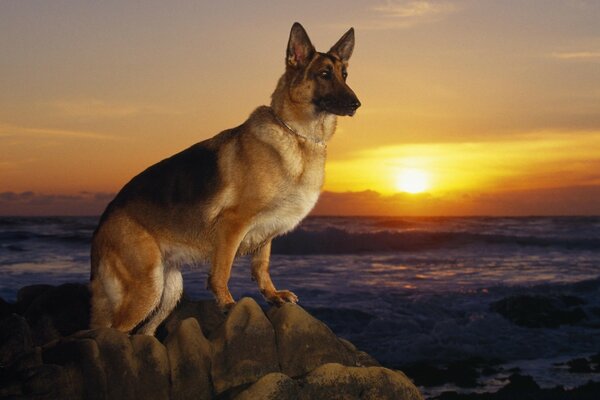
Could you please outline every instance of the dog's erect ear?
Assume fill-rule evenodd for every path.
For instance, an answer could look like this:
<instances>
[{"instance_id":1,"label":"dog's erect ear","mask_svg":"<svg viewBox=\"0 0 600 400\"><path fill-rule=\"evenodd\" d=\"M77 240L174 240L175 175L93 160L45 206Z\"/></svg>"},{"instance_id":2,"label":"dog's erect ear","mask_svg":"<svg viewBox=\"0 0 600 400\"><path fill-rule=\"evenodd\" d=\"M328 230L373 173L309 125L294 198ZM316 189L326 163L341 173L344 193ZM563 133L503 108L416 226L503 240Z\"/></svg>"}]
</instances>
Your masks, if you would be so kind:
<instances>
[{"instance_id":1,"label":"dog's erect ear","mask_svg":"<svg viewBox=\"0 0 600 400\"><path fill-rule=\"evenodd\" d=\"M355 42L354 33L354 29L350 28L338 41L329 51L329 53L336 55L344 62L348 61L352 54Z\"/></svg>"},{"instance_id":2,"label":"dog's erect ear","mask_svg":"<svg viewBox=\"0 0 600 400\"><path fill-rule=\"evenodd\" d=\"M288 43L286 61L289 66L296 68L300 68L306 65L312 58L315 52L315 49L310 40L304 28L297 21L292 26Z\"/></svg>"}]
</instances>

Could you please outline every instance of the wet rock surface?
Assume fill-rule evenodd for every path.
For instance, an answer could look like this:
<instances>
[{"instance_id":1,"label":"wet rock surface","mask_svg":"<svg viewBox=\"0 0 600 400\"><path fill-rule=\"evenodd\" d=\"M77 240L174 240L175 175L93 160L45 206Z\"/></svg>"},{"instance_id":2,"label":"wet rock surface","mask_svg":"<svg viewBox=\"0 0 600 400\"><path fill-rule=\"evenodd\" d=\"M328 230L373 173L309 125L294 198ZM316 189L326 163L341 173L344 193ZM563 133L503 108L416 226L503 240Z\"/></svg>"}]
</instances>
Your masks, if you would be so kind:
<instances>
[{"instance_id":1,"label":"wet rock surface","mask_svg":"<svg viewBox=\"0 0 600 400\"><path fill-rule=\"evenodd\" d=\"M213 301L190 301L184 299L159 329L157 337L124 334L113 329L87 330L89 319L89 296L84 285L69 284L60 286L38 285L21 289L15 305L0 300L0 398L26 399L224 399L422 399L421 393L402 372L381 367L372 357L356 349L350 342L336 337L328 327L299 306L288 304L264 312L256 302L249 298L241 299L226 317L220 313Z\"/></svg>"}]
</instances>

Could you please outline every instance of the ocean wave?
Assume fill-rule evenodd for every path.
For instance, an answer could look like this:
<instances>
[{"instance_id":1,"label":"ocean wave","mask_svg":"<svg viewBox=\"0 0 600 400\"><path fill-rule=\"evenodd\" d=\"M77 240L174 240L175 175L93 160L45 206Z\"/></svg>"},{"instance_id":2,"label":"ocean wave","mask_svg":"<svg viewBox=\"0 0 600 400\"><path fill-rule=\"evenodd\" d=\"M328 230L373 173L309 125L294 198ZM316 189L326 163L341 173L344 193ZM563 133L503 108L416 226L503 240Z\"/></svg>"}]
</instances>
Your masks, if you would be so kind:
<instances>
[{"instance_id":1,"label":"ocean wave","mask_svg":"<svg viewBox=\"0 0 600 400\"><path fill-rule=\"evenodd\" d=\"M569 250L600 251L600 219L587 217L583 218L485 218L481 217L473 218L352 218L308 217L295 231L274 240L273 252L277 254L301 255L314 254L351 254L377 252L406 252L453 248L476 248L481 249L492 246L504 246ZM48 217L44 218L0 218L0 247L6 248L10 245L22 247L25 243L41 243L89 246L97 221L95 217Z\"/></svg>"},{"instance_id":2,"label":"ocean wave","mask_svg":"<svg viewBox=\"0 0 600 400\"><path fill-rule=\"evenodd\" d=\"M39 233L28 231L6 231L4 232L0 232L0 242L8 243L11 242L38 241L57 242L73 243L84 244L91 243L92 233L91 231L87 232L74 232L52 233Z\"/></svg>"},{"instance_id":3,"label":"ocean wave","mask_svg":"<svg viewBox=\"0 0 600 400\"><path fill-rule=\"evenodd\" d=\"M273 244L273 252L277 254L349 254L373 252L404 251L418 251L449 247L484 246L496 245L513 246L531 246L547 248L557 248L563 250L600 250L600 238L569 238L491 234L467 232L438 232L413 230L407 231L400 231L350 232L342 229L330 227L326 229L314 231L301 228L275 240Z\"/></svg>"}]
</instances>

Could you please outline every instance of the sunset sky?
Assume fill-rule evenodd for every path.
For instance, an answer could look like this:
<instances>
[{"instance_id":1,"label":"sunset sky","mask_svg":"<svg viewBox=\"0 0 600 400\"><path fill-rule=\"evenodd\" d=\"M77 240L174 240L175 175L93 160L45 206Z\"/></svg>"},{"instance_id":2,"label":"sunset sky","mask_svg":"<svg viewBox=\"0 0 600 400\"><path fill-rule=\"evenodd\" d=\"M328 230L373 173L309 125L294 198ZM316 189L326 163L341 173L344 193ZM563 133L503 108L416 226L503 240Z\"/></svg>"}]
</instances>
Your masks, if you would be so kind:
<instances>
[{"instance_id":1,"label":"sunset sky","mask_svg":"<svg viewBox=\"0 0 600 400\"><path fill-rule=\"evenodd\" d=\"M356 47L350 63L348 82L364 104L353 118L340 118L335 138L329 143L325 190L314 214L369 215L557 215L600 214L600 2L591 0L309 1L221 1L20 1L0 1L0 215L97 215L127 180L148 166L222 130L241 124L256 106L268 104L276 82L284 69L284 56L291 23L301 21L318 50L325 51L352 25L356 32Z\"/></svg>"}]
</instances>

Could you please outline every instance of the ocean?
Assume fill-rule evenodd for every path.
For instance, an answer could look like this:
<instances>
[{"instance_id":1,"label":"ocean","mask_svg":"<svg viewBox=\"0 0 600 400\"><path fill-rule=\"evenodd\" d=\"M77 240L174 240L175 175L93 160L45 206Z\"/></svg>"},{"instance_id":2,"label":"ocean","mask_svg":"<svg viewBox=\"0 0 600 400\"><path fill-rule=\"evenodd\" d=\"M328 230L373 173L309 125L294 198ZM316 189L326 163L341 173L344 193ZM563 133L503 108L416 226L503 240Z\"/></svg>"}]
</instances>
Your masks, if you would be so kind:
<instances>
[{"instance_id":1,"label":"ocean","mask_svg":"<svg viewBox=\"0 0 600 400\"><path fill-rule=\"evenodd\" d=\"M566 361L600 353L600 217L463 218L309 217L293 232L274 240L271 270L276 287L293 291L300 297L300 304L329 325L333 330L376 358L385 366L396 368L419 364L446 365L468 359L486 360L494 364L492 371L479 377L476 386L467 388L448 383L422 389L427 397L446 390L471 391L492 391L504 385L506 376L518 368L521 373L532 376L541 387L561 385L567 388L578 386L591 379L600 380L600 370L574 374L564 365ZM89 245L98 217L51 217L47 218L0 218L0 297L13 302L20 287L40 283L86 282L89 278ZM570 299L569 310L578 309L583 317L576 321L555 326L521 326L501 315L494 306L498 302L523 295L553 299ZM235 262L229 287L235 298L249 296L259 300L258 290L250 278L249 258L242 257ZM205 287L208 265L184 267L185 296L195 299L212 297Z\"/></svg>"}]
</instances>

